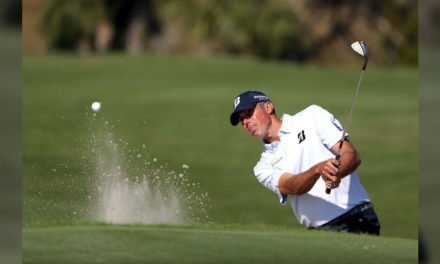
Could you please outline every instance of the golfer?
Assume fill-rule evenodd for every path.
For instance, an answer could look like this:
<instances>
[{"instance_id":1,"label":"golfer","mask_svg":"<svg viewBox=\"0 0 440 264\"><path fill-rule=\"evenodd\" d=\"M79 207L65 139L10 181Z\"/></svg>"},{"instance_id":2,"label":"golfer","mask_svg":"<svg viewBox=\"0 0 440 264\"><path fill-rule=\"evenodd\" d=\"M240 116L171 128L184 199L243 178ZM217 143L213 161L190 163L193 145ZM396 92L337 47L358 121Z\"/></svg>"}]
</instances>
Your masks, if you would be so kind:
<instances>
[{"instance_id":1,"label":"golfer","mask_svg":"<svg viewBox=\"0 0 440 264\"><path fill-rule=\"evenodd\" d=\"M348 140L347 135L340 153L340 162L334 159L343 130L339 122L326 110L316 105L312 105L292 116L285 113L280 119L276 116L274 106L270 100L264 93L256 91L247 91L237 96L234 101L234 109L230 117L230 122L234 126L240 123L245 131L254 137L263 141L264 147L260 160L254 168L255 176L262 185L276 193L281 204L285 204L288 197L295 215L301 224L311 229L319 229L340 231L344 230L350 233L366 233L379 235L380 229L380 224L369 198L358 178L356 170L360 163L360 158L356 150ZM326 195L326 188L331 189L331 193Z\"/></svg>"}]
</instances>

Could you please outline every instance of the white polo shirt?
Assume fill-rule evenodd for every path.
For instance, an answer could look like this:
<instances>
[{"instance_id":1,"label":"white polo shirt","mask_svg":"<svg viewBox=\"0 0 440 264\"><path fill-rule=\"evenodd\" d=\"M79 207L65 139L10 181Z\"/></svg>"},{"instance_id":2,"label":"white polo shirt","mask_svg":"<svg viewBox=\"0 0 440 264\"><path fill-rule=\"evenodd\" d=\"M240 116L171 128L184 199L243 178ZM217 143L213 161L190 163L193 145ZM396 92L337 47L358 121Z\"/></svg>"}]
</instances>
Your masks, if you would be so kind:
<instances>
[{"instance_id":1,"label":"white polo shirt","mask_svg":"<svg viewBox=\"0 0 440 264\"><path fill-rule=\"evenodd\" d=\"M330 149L342 138L342 125L329 112L317 105L312 105L293 116L283 114L282 123L279 133L280 140L269 144L264 144L264 149L260 160L254 168L255 175L260 183L277 194L281 204L286 204L287 196L281 194L278 187L278 182L282 174L287 173L298 174L306 171L318 163L336 156ZM325 194L325 181L320 177L310 191L302 195L289 195L291 206L299 222L308 227L316 227L322 225L346 212L361 202L370 200L359 180L357 174L353 172L342 179L338 188L332 189L331 194Z\"/></svg>"}]
</instances>

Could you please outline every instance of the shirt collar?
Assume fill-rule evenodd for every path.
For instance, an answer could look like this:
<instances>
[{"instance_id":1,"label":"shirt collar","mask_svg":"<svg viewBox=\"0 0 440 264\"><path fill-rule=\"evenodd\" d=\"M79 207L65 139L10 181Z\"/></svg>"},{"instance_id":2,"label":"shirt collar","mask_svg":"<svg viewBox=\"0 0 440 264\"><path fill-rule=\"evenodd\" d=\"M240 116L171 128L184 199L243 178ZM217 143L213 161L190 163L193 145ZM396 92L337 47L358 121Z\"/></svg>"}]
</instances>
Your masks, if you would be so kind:
<instances>
[{"instance_id":1,"label":"shirt collar","mask_svg":"<svg viewBox=\"0 0 440 264\"><path fill-rule=\"evenodd\" d=\"M290 133L289 124L289 115L285 114L283 114L282 118L281 116L282 123L279 131L278 134L280 138L280 140L283 135Z\"/></svg>"},{"instance_id":2,"label":"shirt collar","mask_svg":"<svg viewBox=\"0 0 440 264\"><path fill-rule=\"evenodd\" d=\"M280 141L275 141L269 144L264 142L264 140L263 139L263 144L265 148L265 150L272 151L276 150L276 149L278 145L282 139L283 136L290 133L289 128L288 119L289 121L289 115L285 114L283 114L282 118L281 116L282 123L280 128L278 134L280 138Z\"/></svg>"}]
</instances>

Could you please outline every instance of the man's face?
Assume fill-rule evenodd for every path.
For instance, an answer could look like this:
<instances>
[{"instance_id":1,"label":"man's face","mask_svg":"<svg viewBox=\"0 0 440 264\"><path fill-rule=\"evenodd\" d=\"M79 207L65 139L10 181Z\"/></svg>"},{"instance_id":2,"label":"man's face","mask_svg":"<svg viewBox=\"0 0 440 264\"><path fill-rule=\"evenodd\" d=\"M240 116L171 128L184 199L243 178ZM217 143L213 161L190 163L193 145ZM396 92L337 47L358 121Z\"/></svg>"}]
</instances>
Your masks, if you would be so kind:
<instances>
[{"instance_id":1,"label":"man's face","mask_svg":"<svg viewBox=\"0 0 440 264\"><path fill-rule=\"evenodd\" d=\"M259 139L263 139L267 133L267 128L270 123L270 119L269 114L265 111L265 107L268 102L264 103L259 103L252 109L247 110L239 112L238 116L244 130L252 136Z\"/></svg>"}]
</instances>

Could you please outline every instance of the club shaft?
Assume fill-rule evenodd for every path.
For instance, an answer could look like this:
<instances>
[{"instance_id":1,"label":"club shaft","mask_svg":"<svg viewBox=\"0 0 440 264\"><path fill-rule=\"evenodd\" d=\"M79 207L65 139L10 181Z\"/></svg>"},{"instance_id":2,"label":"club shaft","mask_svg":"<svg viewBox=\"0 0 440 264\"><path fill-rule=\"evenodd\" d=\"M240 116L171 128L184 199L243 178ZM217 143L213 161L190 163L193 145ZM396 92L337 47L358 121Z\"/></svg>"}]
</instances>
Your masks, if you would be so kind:
<instances>
[{"instance_id":1,"label":"club shaft","mask_svg":"<svg viewBox=\"0 0 440 264\"><path fill-rule=\"evenodd\" d=\"M339 161L340 159L340 153L343 145L344 139L346 135L346 130L347 132L348 128L351 118L354 107L358 94L360 86L365 70L364 68L363 68L359 79L355 93L353 97L351 105L347 119L344 127L343 128L341 140L339 146L336 157L335 159ZM325 192L330 195L331 189L326 188L326 190Z\"/></svg>"},{"instance_id":2,"label":"club shaft","mask_svg":"<svg viewBox=\"0 0 440 264\"><path fill-rule=\"evenodd\" d=\"M343 141L345 137L346 132L348 129L352 114L354 107L358 94L360 86L365 70L362 70L361 73L357 86L355 93L353 97L351 105L347 119L344 128L343 126L343 131L341 139L341 141Z\"/></svg>"}]
</instances>

